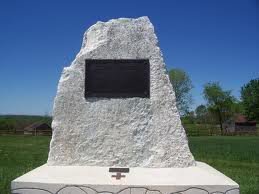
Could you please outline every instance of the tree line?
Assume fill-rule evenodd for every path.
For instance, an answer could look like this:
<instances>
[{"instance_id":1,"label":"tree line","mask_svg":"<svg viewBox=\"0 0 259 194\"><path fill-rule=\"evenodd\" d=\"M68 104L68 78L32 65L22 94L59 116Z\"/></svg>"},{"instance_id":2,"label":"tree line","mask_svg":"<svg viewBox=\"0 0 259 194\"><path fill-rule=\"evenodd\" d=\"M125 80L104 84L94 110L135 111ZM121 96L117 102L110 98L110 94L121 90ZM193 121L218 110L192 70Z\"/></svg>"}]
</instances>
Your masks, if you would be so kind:
<instances>
[{"instance_id":1,"label":"tree line","mask_svg":"<svg viewBox=\"0 0 259 194\"><path fill-rule=\"evenodd\" d=\"M188 74L184 71L180 69L170 69L169 74L170 80L174 89L175 93L177 107L183 119L198 123L214 123L220 125L221 134L223 134L223 123L227 120L234 117L235 115L240 114L244 115L249 120L254 120L259 121L259 78L252 79L247 83L241 86L240 95L240 99L238 99L232 95L232 91L223 89L219 82L209 82L204 84L202 93L205 103L198 106L192 112L190 109L192 103L192 99L191 90L193 87L191 80Z\"/></svg>"},{"instance_id":2,"label":"tree line","mask_svg":"<svg viewBox=\"0 0 259 194\"><path fill-rule=\"evenodd\" d=\"M254 120L259 121L259 78L250 80L249 82L241 86L240 93L241 98L238 99L232 95L232 91L223 89L219 82L209 82L204 84L203 89L203 97L205 101L205 104L198 105L194 110L191 110L191 106L193 102L191 92L193 85L189 75L184 71L180 69L171 69L169 72L170 79L175 92L176 101L177 107L179 111L183 121L186 123L209 124L216 124L220 126L221 134L223 134L223 123L227 120L234 117L237 114L242 114L246 116L249 120ZM2 115L0 118L0 130L4 130L12 132L16 132L16 130L20 130L34 122L44 122L51 124L52 117L46 116L40 116L6 115Z\"/></svg>"},{"instance_id":3,"label":"tree line","mask_svg":"<svg viewBox=\"0 0 259 194\"><path fill-rule=\"evenodd\" d=\"M52 118L49 116L42 116L24 115L0 115L0 133L4 131L4 132L9 133L15 133L18 131L23 129L33 123L38 122L43 122L48 124L51 125Z\"/></svg>"}]
</instances>

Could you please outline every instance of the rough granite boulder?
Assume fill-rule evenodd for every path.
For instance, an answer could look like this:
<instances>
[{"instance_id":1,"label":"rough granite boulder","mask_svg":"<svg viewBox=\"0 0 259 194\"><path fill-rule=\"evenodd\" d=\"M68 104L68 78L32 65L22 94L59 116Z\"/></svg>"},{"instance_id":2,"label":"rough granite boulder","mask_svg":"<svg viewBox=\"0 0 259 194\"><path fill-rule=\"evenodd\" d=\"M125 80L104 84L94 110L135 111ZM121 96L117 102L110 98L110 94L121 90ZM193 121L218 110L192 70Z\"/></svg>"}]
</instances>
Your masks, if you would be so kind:
<instances>
[{"instance_id":1,"label":"rough granite boulder","mask_svg":"<svg viewBox=\"0 0 259 194\"><path fill-rule=\"evenodd\" d=\"M77 165L100 166L149 167L186 167L195 165L194 159L189 149L186 135L181 123L178 111L176 107L175 95L169 80L157 38L154 32L154 28L147 16L134 19L130 19L126 18L114 19L107 22L98 22L89 28L84 35L82 47L75 59L70 66L64 68L58 87L57 95L54 102L53 119L52 126L54 130L50 146L48 165ZM150 65L150 98L84 98L85 80L85 59L149 59Z\"/></svg>"}]
</instances>

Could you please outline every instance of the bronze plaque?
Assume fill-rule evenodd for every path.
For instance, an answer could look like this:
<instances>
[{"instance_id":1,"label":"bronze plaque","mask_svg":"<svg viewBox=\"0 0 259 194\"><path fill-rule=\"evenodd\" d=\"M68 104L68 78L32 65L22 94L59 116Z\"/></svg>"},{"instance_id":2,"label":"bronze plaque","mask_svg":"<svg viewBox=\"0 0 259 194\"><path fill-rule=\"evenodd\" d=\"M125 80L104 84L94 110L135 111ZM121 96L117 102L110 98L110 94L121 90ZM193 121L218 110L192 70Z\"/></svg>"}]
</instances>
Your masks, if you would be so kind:
<instances>
[{"instance_id":1,"label":"bronze plaque","mask_svg":"<svg viewBox=\"0 0 259 194\"><path fill-rule=\"evenodd\" d=\"M109 168L109 172L116 172L125 173L129 173L129 168Z\"/></svg>"},{"instance_id":2,"label":"bronze plaque","mask_svg":"<svg viewBox=\"0 0 259 194\"><path fill-rule=\"evenodd\" d=\"M149 60L145 59L133 59L107 60L87 59L85 62L85 97L96 97L119 98L123 98L136 97L149 98L150 94L150 67Z\"/></svg>"}]
</instances>

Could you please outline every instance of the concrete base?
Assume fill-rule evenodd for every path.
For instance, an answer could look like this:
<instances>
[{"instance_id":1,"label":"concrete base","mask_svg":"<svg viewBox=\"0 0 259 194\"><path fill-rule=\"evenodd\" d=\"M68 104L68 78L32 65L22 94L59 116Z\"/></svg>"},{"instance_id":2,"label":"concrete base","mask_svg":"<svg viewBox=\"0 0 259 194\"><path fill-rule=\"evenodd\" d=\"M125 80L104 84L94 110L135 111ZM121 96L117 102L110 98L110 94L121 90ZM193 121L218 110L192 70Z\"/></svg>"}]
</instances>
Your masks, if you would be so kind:
<instances>
[{"instance_id":1,"label":"concrete base","mask_svg":"<svg viewBox=\"0 0 259 194\"><path fill-rule=\"evenodd\" d=\"M43 165L12 181L11 186L11 190L13 194L95 194L109 194L172 194L176 193L187 194L239 194L239 188L238 184L218 171L204 163L200 162L197 162L197 166L185 168L130 168L130 173L124 173L125 177L118 180L110 176L116 173L110 173L108 167L71 166L51 166Z\"/></svg>"}]
</instances>

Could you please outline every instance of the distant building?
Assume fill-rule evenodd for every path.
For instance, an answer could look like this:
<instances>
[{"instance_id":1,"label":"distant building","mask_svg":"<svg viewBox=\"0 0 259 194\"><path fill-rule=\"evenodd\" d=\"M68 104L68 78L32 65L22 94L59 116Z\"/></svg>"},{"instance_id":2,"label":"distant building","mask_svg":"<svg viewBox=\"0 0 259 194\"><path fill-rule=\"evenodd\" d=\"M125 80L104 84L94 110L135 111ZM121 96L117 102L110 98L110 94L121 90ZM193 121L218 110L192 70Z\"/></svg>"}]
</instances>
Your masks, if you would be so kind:
<instances>
[{"instance_id":1,"label":"distant building","mask_svg":"<svg viewBox=\"0 0 259 194\"><path fill-rule=\"evenodd\" d=\"M40 122L36 122L38 123L34 123L24 128L24 135L51 135L52 133L52 128L46 123Z\"/></svg>"},{"instance_id":2,"label":"distant building","mask_svg":"<svg viewBox=\"0 0 259 194\"><path fill-rule=\"evenodd\" d=\"M252 134L256 134L257 132L256 125L256 121L252 121L247 119L245 116L241 115L236 115L234 118L227 121L223 123L223 128L225 133L228 134L246 134L244 133Z\"/></svg>"}]
</instances>

